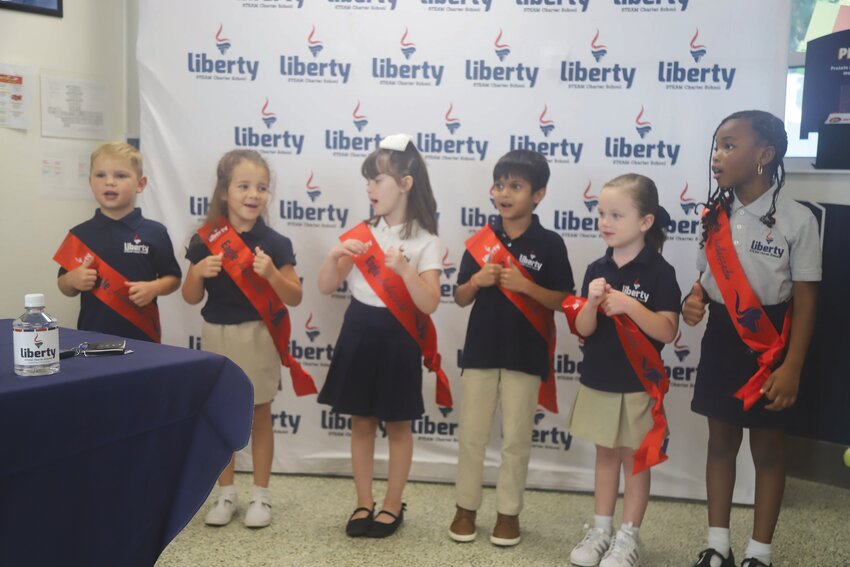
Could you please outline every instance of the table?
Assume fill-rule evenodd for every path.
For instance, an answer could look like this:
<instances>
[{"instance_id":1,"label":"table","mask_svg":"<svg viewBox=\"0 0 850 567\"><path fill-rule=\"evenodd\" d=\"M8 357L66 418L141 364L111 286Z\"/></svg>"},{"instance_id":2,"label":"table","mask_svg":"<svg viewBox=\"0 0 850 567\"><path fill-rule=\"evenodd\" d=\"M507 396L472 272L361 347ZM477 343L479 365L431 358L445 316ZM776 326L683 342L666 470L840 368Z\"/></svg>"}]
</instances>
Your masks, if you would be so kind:
<instances>
[{"instance_id":1,"label":"table","mask_svg":"<svg viewBox=\"0 0 850 567\"><path fill-rule=\"evenodd\" d=\"M132 355L62 359L60 373L41 377L19 377L13 373L11 320L0 320L0 564L4 567L54 566L152 566L166 545L181 531L202 505L233 452L246 445L250 435L254 392L246 375L229 359L209 353L127 339ZM60 328L60 346L65 349L85 341L110 340L107 335Z\"/></svg>"}]
</instances>

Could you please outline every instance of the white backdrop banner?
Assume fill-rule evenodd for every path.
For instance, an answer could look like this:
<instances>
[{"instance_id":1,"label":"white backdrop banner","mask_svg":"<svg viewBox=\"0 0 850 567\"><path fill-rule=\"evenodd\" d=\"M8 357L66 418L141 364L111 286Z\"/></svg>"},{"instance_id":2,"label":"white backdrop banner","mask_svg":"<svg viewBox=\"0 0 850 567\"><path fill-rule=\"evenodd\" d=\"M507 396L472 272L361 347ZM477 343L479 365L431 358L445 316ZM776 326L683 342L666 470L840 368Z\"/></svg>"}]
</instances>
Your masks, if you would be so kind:
<instances>
[{"instance_id":1,"label":"white backdrop banner","mask_svg":"<svg viewBox=\"0 0 850 567\"><path fill-rule=\"evenodd\" d=\"M682 290L692 286L699 231L696 203L706 197L711 136L720 120L733 111L758 107L782 115L790 2L769 0L149 0L141 3L138 54L141 94L141 137L150 183L140 201L146 216L166 223L181 259L189 238L205 214L214 185L216 160L231 148L254 148L266 157L275 173L275 192L268 211L271 226L292 239L304 285L304 302L292 311L293 331L290 350L322 386L349 295L345 285L331 296L319 295L315 282L320 263L339 235L370 214L359 165L385 134L411 132L428 163L440 215L440 236L443 248L442 304L434 316L445 368L452 381L457 405L462 378L458 366L469 313L451 301L465 240L496 214L488 195L495 160L510 149L525 148L546 154L553 169L547 195L537 211L543 224L564 237L579 286L587 265L605 252L596 227L596 198L606 180L631 170L653 177L672 219L664 255L675 266ZM683 327L679 338L662 352L672 383L666 406L670 426L669 461L655 468L652 492L663 496L704 498L706 421L689 410L703 327ZM529 486L585 491L593 488L594 446L570 436L565 424L578 383L583 353L560 314L555 363L561 414L537 413ZM349 474L350 419L317 404L314 397L295 398L287 377L273 405L276 472ZM425 374L426 414L413 424L416 445L412 478L452 482L456 461L457 411L441 411L434 404L434 375ZM182 303L178 293L161 300L165 343L200 348L200 309ZM752 503L752 467L747 449L741 451L735 501ZM486 481L493 482L498 462L498 427L486 456ZM386 443L378 443L379 465L385 465ZM250 469L248 454L240 454L237 466Z\"/></svg>"}]
</instances>

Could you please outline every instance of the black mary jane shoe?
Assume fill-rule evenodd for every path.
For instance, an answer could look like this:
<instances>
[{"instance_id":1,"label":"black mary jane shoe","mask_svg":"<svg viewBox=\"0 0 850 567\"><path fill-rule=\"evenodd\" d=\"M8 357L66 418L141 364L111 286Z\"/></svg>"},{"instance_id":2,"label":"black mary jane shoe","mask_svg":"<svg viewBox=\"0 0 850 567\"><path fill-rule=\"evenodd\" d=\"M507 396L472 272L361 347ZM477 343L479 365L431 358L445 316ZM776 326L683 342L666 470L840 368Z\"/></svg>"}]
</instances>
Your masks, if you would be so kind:
<instances>
[{"instance_id":1,"label":"black mary jane shoe","mask_svg":"<svg viewBox=\"0 0 850 567\"><path fill-rule=\"evenodd\" d=\"M352 513L346 525L346 534L350 537L365 537L369 531L374 519L374 502L373 504L373 508L369 509L365 507L357 507ZM367 516L359 518L353 518L360 512L368 512Z\"/></svg>"},{"instance_id":2,"label":"black mary jane shoe","mask_svg":"<svg viewBox=\"0 0 850 567\"><path fill-rule=\"evenodd\" d=\"M371 538L385 538L394 534L401 525L403 521L404 513L406 509L406 504L402 503L401 509L397 515L385 510L381 510L376 516L376 517L382 514L387 515L393 518L393 523L384 523L373 521L370 526L366 535Z\"/></svg>"}]
</instances>

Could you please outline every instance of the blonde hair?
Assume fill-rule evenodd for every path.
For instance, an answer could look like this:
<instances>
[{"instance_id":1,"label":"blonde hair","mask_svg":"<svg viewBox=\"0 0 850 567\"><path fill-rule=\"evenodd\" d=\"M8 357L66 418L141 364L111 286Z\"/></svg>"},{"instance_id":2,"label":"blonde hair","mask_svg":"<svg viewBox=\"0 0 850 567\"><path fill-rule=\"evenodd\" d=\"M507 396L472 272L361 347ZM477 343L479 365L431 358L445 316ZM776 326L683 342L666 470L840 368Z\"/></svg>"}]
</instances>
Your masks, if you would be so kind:
<instances>
[{"instance_id":1,"label":"blonde hair","mask_svg":"<svg viewBox=\"0 0 850 567\"><path fill-rule=\"evenodd\" d=\"M95 161L102 156L121 158L129 161L132 167L139 178L143 177L143 159L142 155L138 149L131 145L123 142L112 141L104 143L99 146L92 152L90 162L90 171L93 170Z\"/></svg>"},{"instance_id":2,"label":"blonde hair","mask_svg":"<svg viewBox=\"0 0 850 567\"><path fill-rule=\"evenodd\" d=\"M260 153L254 150L231 150L223 155L218 162L216 170L216 184L211 198L205 223L210 223L222 217L228 218L228 211L226 201L225 203L228 188L230 184L234 168L244 160L264 169L271 183L271 172L267 162Z\"/></svg>"}]
</instances>

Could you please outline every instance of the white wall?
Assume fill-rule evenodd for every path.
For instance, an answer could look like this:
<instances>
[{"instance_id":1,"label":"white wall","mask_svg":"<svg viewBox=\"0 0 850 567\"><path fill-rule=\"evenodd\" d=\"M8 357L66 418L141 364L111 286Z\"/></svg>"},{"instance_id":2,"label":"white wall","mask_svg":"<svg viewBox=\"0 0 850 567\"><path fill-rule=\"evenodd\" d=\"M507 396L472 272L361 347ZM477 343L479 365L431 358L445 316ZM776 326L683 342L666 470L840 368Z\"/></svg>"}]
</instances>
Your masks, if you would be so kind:
<instances>
[{"instance_id":1,"label":"white wall","mask_svg":"<svg viewBox=\"0 0 850 567\"><path fill-rule=\"evenodd\" d=\"M79 307L79 298L64 298L55 285L57 265L50 259L70 227L90 217L96 208L94 200L47 200L39 196L40 179L41 125L37 104L31 126L27 131L0 128L0 198L0 242L2 246L2 274L0 278L0 318L14 318L22 312L24 293L45 292L48 311L58 317L62 326L75 326ZM111 139L121 139L126 130L127 81L126 76L126 1L74 0L64 2L64 19L0 9L0 62L31 67L37 72L54 71L105 81L111 92Z\"/></svg>"}]
</instances>

